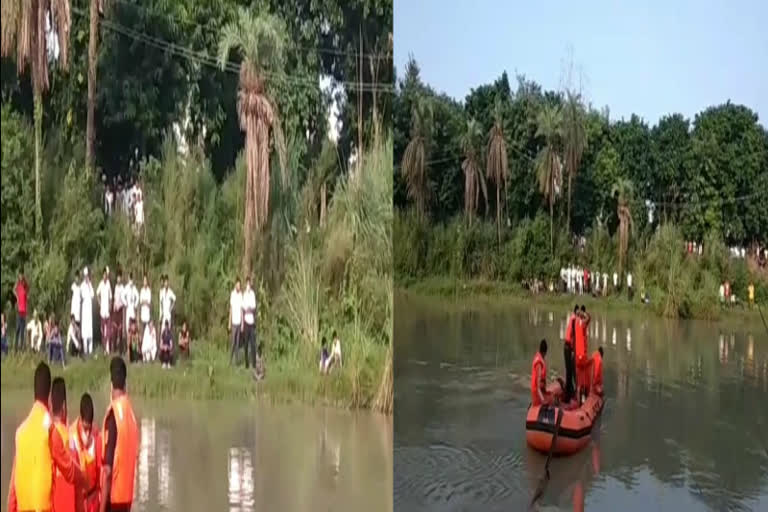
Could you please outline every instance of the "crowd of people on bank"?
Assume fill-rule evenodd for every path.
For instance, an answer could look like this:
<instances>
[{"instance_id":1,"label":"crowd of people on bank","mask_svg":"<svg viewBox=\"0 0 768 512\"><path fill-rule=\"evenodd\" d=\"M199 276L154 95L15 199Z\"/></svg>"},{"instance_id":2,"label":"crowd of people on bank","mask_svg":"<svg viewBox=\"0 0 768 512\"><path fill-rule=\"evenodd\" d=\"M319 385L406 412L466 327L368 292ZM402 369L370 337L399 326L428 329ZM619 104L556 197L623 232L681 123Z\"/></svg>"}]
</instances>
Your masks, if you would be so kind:
<instances>
[{"instance_id":1,"label":"crowd of people on bank","mask_svg":"<svg viewBox=\"0 0 768 512\"><path fill-rule=\"evenodd\" d=\"M119 209L130 221L136 230L140 229L144 223L144 198L142 188L138 182L134 182L124 187L121 178L114 182L107 182L104 176L104 195L103 206L106 217L110 217L113 213Z\"/></svg>"},{"instance_id":2,"label":"crowd of people on bank","mask_svg":"<svg viewBox=\"0 0 768 512\"><path fill-rule=\"evenodd\" d=\"M34 400L30 412L17 429L14 439L15 448L8 495L7 510L11 512L40 511L71 512L129 512L133 503L135 475L138 460L139 436L138 422L126 390L127 368L122 357L114 357L110 363L111 397L100 429L94 423L94 404L90 393L83 393L79 403L79 415L70 423L65 378L59 377L52 379L50 369L46 363L40 362L34 372Z\"/></svg>"},{"instance_id":3,"label":"crowd of people on bank","mask_svg":"<svg viewBox=\"0 0 768 512\"><path fill-rule=\"evenodd\" d=\"M560 269L559 291L563 293L578 294L578 295L589 294L606 296L610 294L619 294L625 285L629 299L631 300L633 296L633 277L630 271L622 276L615 271L610 275L606 272L598 270L591 270L587 268L573 265Z\"/></svg>"}]
</instances>

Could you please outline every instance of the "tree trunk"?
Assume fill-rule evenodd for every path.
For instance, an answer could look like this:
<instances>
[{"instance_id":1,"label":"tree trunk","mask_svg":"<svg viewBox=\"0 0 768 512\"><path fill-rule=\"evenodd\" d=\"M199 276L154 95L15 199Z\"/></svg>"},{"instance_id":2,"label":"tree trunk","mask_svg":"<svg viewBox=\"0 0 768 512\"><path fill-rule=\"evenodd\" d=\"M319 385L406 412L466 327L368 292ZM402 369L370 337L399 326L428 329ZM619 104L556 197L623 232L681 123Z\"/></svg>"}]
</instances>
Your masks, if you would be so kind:
<instances>
[{"instance_id":1,"label":"tree trunk","mask_svg":"<svg viewBox=\"0 0 768 512\"><path fill-rule=\"evenodd\" d=\"M85 156L86 168L89 172L93 171L94 165L95 113L96 75L98 36L99 25L98 0L90 0L90 22L89 35L88 58L88 77L87 110L86 145L86 154Z\"/></svg>"},{"instance_id":2,"label":"tree trunk","mask_svg":"<svg viewBox=\"0 0 768 512\"><path fill-rule=\"evenodd\" d=\"M571 223L570 225L571 217L571 207L572 185L572 172L568 172L568 194L567 217L567 225L568 233L570 236L571 228Z\"/></svg>"},{"instance_id":3,"label":"tree trunk","mask_svg":"<svg viewBox=\"0 0 768 512\"><path fill-rule=\"evenodd\" d=\"M554 191L552 189L550 192L550 201L549 199L550 207L550 248L552 256L554 254L553 247L553 195L552 195Z\"/></svg>"},{"instance_id":4,"label":"tree trunk","mask_svg":"<svg viewBox=\"0 0 768 512\"><path fill-rule=\"evenodd\" d=\"M500 234L500 185L501 184L497 183L497 226L498 244L499 248L501 247Z\"/></svg>"},{"instance_id":5,"label":"tree trunk","mask_svg":"<svg viewBox=\"0 0 768 512\"><path fill-rule=\"evenodd\" d=\"M34 92L34 120L35 154L35 232L37 240L41 242L42 236L42 219L41 196L41 161L42 127L43 108L41 92Z\"/></svg>"},{"instance_id":6,"label":"tree trunk","mask_svg":"<svg viewBox=\"0 0 768 512\"><path fill-rule=\"evenodd\" d=\"M255 223L256 208L254 195L256 167L257 163L254 161L256 141L255 127L250 124L246 133L246 179L244 205L244 221L243 228L244 250L242 266L242 275L247 276L251 267L252 240L253 234L253 227Z\"/></svg>"},{"instance_id":7,"label":"tree trunk","mask_svg":"<svg viewBox=\"0 0 768 512\"><path fill-rule=\"evenodd\" d=\"M320 195L321 193L320 202L320 226L324 226L325 222L326 212L326 195L327 189L325 181L321 186Z\"/></svg>"}]
</instances>

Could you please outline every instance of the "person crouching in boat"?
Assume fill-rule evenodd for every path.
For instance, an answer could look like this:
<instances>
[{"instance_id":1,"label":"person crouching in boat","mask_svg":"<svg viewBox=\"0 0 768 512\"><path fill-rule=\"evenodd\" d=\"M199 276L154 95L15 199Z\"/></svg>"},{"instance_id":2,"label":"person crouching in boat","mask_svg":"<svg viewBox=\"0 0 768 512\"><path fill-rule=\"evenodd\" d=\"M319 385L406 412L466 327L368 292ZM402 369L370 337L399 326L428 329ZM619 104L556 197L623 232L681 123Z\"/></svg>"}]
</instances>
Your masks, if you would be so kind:
<instances>
[{"instance_id":1,"label":"person crouching in boat","mask_svg":"<svg viewBox=\"0 0 768 512\"><path fill-rule=\"evenodd\" d=\"M591 363L593 371L592 374L592 389L599 395L603 396L603 348L599 347L593 354L591 358Z\"/></svg>"},{"instance_id":2,"label":"person crouching in boat","mask_svg":"<svg viewBox=\"0 0 768 512\"><path fill-rule=\"evenodd\" d=\"M547 352L547 342L543 338L540 343L539 349L534 358L532 363L531 380L531 398L533 407L545 404L551 404L553 401L553 394L547 390L547 367L545 359Z\"/></svg>"},{"instance_id":3,"label":"person crouching in boat","mask_svg":"<svg viewBox=\"0 0 768 512\"><path fill-rule=\"evenodd\" d=\"M586 312L586 308L582 304L579 318L576 323L575 334L575 348L577 391L577 396L580 404L588 394L589 390L589 371L590 361L587 356L588 348L588 329L591 319L590 315Z\"/></svg>"}]
</instances>

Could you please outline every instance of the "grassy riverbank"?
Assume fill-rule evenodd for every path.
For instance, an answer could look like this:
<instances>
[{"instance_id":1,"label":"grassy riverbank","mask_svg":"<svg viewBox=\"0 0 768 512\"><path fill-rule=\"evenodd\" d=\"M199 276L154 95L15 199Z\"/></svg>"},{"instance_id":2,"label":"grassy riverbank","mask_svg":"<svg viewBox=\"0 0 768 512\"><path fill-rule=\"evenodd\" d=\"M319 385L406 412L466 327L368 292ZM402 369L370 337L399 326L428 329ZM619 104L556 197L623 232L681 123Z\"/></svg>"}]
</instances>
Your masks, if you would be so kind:
<instances>
[{"instance_id":1,"label":"grassy riverbank","mask_svg":"<svg viewBox=\"0 0 768 512\"><path fill-rule=\"evenodd\" d=\"M630 312L634 314L645 314L657 316L660 314L658 301L647 305L641 303L636 292L632 302L627 298L626 294L595 297L591 295L581 295L542 293L534 294L518 285L505 282L479 279L465 280L446 277L431 277L423 279L404 279L399 282L396 291L398 295L405 295L410 299L423 300L438 303L442 307L454 305L460 309L486 308L539 305L568 310L576 303L586 305L588 310L599 312ZM699 319L729 321L749 320L760 321L760 315L756 306L752 310L742 304L731 308L721 307L707 311L707 315L691 317ZM762 306L764 315L766 307Z\"/></svg>"},{"instance_id":2,"label":"grassy riverbank","mask_svg":"<svg viewBox=\"0 0 768 512\"><path fill-rule=\"evenodd\" d=\"M365 354L347 354L344 368L327 376L320 375L316 365L305 358L280 358L274 361L266 361L266 378L257 383L242 363L234 368L229 366L229 354L216 347L201 345L190 360L177 362L176 366L169 370L162 369L159 363L128 365L128 384L131 395L142 398L163 400L184 399L203 400L236 399L261 400L271 403L299 403L346 408L374 408L386 354L379 350ZM109 359L97 350L97 356L87 361L69 358L65 369L57 364L51 365L53 376L63 376L66 380L70 396L75 397L86 391L99 397L109 392ZM42 358L38 354L25 353L18 355L11 355L3 360L0 373L0 385L3 393L17 391L31 393L34 368Z\"/></svg>"}]
</instances>

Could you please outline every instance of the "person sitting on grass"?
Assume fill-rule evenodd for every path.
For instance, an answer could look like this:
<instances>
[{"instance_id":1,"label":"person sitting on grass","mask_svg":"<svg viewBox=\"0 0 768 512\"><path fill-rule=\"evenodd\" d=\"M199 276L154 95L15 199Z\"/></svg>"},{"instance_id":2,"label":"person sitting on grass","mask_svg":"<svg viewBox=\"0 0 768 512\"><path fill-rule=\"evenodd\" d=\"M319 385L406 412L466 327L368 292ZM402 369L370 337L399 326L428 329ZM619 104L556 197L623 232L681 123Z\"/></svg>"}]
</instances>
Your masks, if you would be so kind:
<instances>
[{"instance_id":1,"label":"person sitting on grass","mask_svg":"<svg viewBox=\"0 0 768 512\"><path fill-rule=\"evenodd\" d=\"M128 332L128 342L129 360L133 363L141 360L141 354L139 336L136 318L131 318L130 320Z\"/></svg>"},{"instance_id":2,"label":"person sitting on grass","mask_svg":"<svg viewBox=\"0 0 768 512\"><path fill-rule=\"evenodd\" d=\"M0 340L0 352L3 356L7 355L8 348L7 345L7 325L5 315L6 314L2 313L1 326L2 330Z\"/></svg>"},{"instance_id":3,"label":"person sitting on grass","mask_svg":"<svg viewBox=\"0 0 768 512\"><path fill-rule=\"evenodd\" d=\"M29 333L31 347L34 352L40 352L44 334L43 327L40 321L37 309L34 309L32 321L27 325L26 329Z\"/></svg>"},{"instance_id":4,"label":"person sitting on grass","mask_svg":"<svg viewBox=\"0 0 768 512\"><path fill-rule=\"evenodd\" d=\"M184 358L184 359L188 359L190 355L190 335L187 322L184 320L181 330L179 334L179 339L178 343L180 356Z\"/></svg>"},{"instance_id":5,"label":"person sitting on grass","mask_svg":"<svg viewBox=\"0 0 768 512\"><path fill-rule=\"evenodd\" d=\"M326 371L328 372L332 369L335 364L338 364L339 368L343 368L342 361L342 357L341 342L335 330L333 333L333 339L331 352Z\"/></svg>"},{"instance_id":6,"label":"person sitting on grass","mask_svg":"<svg viewBox=\"0 0 768 512\"><path fill-rule=\"evenodd\" d=\"M330 358L330 356L327 347L327 341L324 335L321 342L321 349L319 365L319 369L321 374L327 373L327 364Z\"/></svg>"},{"instance_id":7,"label":"person sitting on grass","mask_svg":"<svg viewBox=\"0 0 768 512\"><path fill-rule=\"evenodd\" d=\"M265 379L265 364L263 354L263 345L264 344L260 343L257 348L256 356L255 358L253 375L255 380L259 381Z\"/></svg>"},{"instance_id":8,"label":"person sitting on grass","mask_svg":"<svg viewBox=\"0 0 768 512\"><path fill-rule=\"evenodd\" d=\"M80 357L84 357L81 343L79 326L74 315L71 315L67 336L65 351L71 355L74 356L80 355Z\"/></svg>"},{"instance_id":9,"label":"person sitting on grass","mask_svg":"<svg viewBox=\"0 0 768 512\"><path fill-rule=\"evenodd\" d=\"M144 330L141 350L144 363L145 362L150 362L155 360L157 353L157 333L153 322L149 321Z\"/></svg>"},{"instance_id":10,"label":"person sitting on grass","mask_svg":"<svg viewBox=\"0 0 768 512\"><path fill-rule=\"evenodd\" d=\"M65 365L65 355L60 332L58 325L55 319L52 315L49 321L49 328L50 332L48 341L49 363L57 362L61 362L63 368Z\"/></svg>"},{"instance_id":11,"label":"person sitting on grass","mask_svg":"<svg viewBox=\"0 0 768 512\"><path fill-rule=\"evenodd\" d=\"M161 335L161 340L159 358L163 369L170 369L172 362L172 334L168 319L164 319L163 329Z\"/></svg>"}]
</instances>

